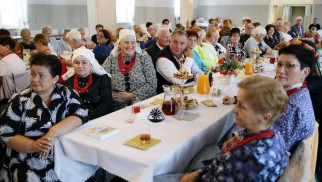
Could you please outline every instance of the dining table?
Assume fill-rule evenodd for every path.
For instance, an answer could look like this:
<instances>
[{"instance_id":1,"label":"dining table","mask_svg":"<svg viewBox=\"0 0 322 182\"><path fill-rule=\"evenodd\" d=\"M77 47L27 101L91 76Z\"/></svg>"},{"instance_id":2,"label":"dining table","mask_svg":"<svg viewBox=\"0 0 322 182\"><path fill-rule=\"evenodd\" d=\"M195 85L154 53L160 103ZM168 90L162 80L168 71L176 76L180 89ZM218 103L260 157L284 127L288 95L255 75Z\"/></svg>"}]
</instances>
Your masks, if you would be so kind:
<instances>
[{"instance_id":1,"label":"dining table","mask_svg":"<svg viewBox=\"0 0 322 182\"><path fill-rule=\"evenodd\" d=\"M226 105L222 104L222 98L226 95L233 96L238 93L237 82L224 86L221 96L214 96L212 89L209 94L202 95L195 92L186 95L190 99L195 99L199 102L196 107L184 110L184 120L178 120L174 117L165 115L165 121L154 123L149 121L145 118L136 117L133 123L125 122L125 110L121 109L96 119L90 121L73 131L62 136L56 141L55 170L61 181L84 181L90 176L94 174L98 167L102 168L111 174L118 176L127 181L140 182L152 182L154 176L166 174L182 173L193 157L204 147L211 145L217 144L223 139L234 123L234 115L231 111L234 105ZM143 150L125 145L126 142L140 134L140 128L148 121L151 129L151 137L160 140L160 142L147 150ZM103 124L120 130L118 134L105 140L100 140L86 135L85 130ZM148 113L154 108L161 107L152 103L158 99L163 100L164 94L162 93L148 99L141 101L141 113ZM200 102L204 100L212 100L216 107L208 107ZM275 76L274 72L268 72L262 75L271 77ZM214 76L214 81L222 78ZM71 171L69 175L66 170Z\"/></svg>"}]
</instances>

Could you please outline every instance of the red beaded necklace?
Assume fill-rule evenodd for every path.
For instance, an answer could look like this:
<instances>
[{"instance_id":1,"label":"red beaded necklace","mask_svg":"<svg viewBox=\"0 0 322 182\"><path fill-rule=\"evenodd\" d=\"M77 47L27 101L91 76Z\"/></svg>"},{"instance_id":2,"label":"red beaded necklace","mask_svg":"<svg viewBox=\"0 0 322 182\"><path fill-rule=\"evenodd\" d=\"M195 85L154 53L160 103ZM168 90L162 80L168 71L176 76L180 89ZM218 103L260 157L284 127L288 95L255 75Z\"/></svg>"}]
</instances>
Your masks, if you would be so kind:
<instances>
[{"instance_id":1,"label":"red beaded necklace","mask_svg":"<svg viewBox=\"0 0 322 182\"><path fill-rule=\"evenodd\" d=\"M123 74L125 74L129 72L133 66L135 62L136 54L133 55L135 56L133 56L129 65L125 65L123 62L122 55L121 53L118 58L119 71Z\"/></svg>"},{"instance_id":2,"label":"red beaded necklace","mask_svg":"<svg viewBox=\"0 0 322 182\"><path fill-rule=\"evenodd\" d=\"M265 138L267 138L272 136L276 133L272 130L270 130L256 135L254 136L246 137L244 140L240 141L236 141L233 145L229 147L224 150L225 153L230 151L233 148L237 146L241 146L251 141L260 139Z\"/></svg>"},{"instance_id":3,"label":"red beaded necklace","mask_svg":"<svg viewBox=\"0 0 322 182\"><path fill-rule=\"evenodd\" d=\"M89 74L89 79L87 84L83 87L79 87L78 82L78 78L79 77L75 76L74 81L74 90L78 93L80 94L85 92L92 83L92 74Z\"/></svg>"},{"instance_id":4,"label":"red beaded necklace","mask_svg":"<svg viewBox=\"0 0 322 182\"><path fill-rule=\"evenodd\" d=\"M287 95L289 96L295 92L299 90L299 88L297 87L295 88L294 88L290 90L287 91ZM305 80L300 88L308 88L307 84L306 86L306 82Z\"/></svg>"}]
</instances>

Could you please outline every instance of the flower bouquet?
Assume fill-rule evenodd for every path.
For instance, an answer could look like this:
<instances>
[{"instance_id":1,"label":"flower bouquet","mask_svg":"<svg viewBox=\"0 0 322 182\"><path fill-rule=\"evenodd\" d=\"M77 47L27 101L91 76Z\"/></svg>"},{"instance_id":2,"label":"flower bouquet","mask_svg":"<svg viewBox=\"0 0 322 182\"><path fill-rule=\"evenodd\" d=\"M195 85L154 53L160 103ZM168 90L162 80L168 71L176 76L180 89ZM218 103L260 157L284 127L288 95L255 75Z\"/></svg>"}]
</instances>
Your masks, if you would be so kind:
<instances>
[{"instance_id":1,"label":"flower bouquet","mask_svg":"<svg viewBox=\"0 0 322 182\"><path fill-rule=\"evenodd\" d=\"M237 76L238 72L237 73L237 69L240 69L241 71L242 67L240 61L233 59L229 60L225 60L227 61L222 64L218 64L218 66L214 67L211 68L212 72L216 73L218 72L223 75L233 75Z\"/></svg>"}]
</instances>

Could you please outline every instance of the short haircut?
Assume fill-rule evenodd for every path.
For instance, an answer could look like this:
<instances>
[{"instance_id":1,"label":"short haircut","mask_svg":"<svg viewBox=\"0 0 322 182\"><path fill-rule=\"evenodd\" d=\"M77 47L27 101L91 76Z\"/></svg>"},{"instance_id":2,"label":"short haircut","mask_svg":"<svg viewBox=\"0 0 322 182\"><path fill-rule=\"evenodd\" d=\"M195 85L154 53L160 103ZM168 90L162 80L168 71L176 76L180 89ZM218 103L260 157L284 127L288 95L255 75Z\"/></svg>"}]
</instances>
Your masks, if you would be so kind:
<instances>
[{"instance_id":1,"label":"short haircut","mask_svg":"<svg viewBox=\"0 0 322 182\"><path fill-rule=\"evenodd\" d=\"M211 37L214 32L218 32L218 30L214 28L210 29L209 29L206 34L206 38L207 38Z\"/></svg>"},{"instance_id":2,"label":"short haircut","mask_svg":"<svg viewBox=\"0 0 322 182\"><path fill-rule=\"evenodd\" d=\"M212 18L211 17L208 21L208 23L210 23L215 20Z\"/></svg>"},{"instance_id":3,"label":"short haircut","mask_svg":"<svg viewBox=\"0 0 322 182\"><path fill-rule=\"evenodd\" d=\"M102 28L103 29L104 28L103 25L99 24L98 23L95 27L96 31L98 28Z\"/></svg>"},{"instance_id":4,"label":"short haircut","mask_svg":"<svg viewBox=\"0 0 322 182\"><path fill-rule=\"evenodd\" d=\"M49 40L48 40L46 35L44 34L37 34L33 39L33 41L35 44L39 42L44 46L48 46Z\"/></svg>"},{"instance_id":5,"label":"short haircut","mask_svg":"<svg viewBox=\"0 0 322 182\"><path fill-rule=\"evenodd\" d=\"M109 32L110 31L105 30L107 29L103 29L98 32L102 32L104 36L105 39L109 39L108 40L106 44L110 44L111 40L111 36Z\"/></svg>"},{"instance_id":6,"label":"short haircut","mask_svg":"<svg viewBox=\"0 0 322 182\"><path fill-rule=\"evenodd\" d=\"M146 25L147 28L151 26L153 23L151 22L147 22Z\"/></svg>"},{"instance_id":7,"label":"short haircut","mask_svg":"<svg viewBox=\"0 0 322 182\"><path fill-rule=\"evenodd\" d=\"M80 27L82 28L79 28L76 30L80 31L84 31L85 32L84 28Z\"/></svg>"},{"instance_id":8,"label":"short haircut","mask_svg":"<svg viewBox=\"0 0 322 182\"><path fill-rule=\"evenodd\" d=\"M232 28L229 33L229 37L230 37L234 36L232 35L238 33L240 36L240 29L238 28Z\"/></svg>"},{"instance_id":9,"label":"short haircut","mask_svg":"<svg viewBox=\"0 0 322 182\"><path fill-rule=\"evenodd\" d=\"M10 36L10 34L9 30L2 28L0 30L0 36Z\"/></svg>"},{"instance_id":10,"label":"short haircut","mask_svg":"<svg viewBox=\"0 0 322 182\"><path fill-rule=\"evenodd\" d=\"M174 36L174 35L178 34L179 35L184 36L188 38L187 33L184 31L177 30L179 31L174 31L171 35L171 40Z\"/></svg>"},{"instance_id":11,"label":"short haircut","mask_svg":"<svg viewBox=\"0 0 322 182\"><path fill-rule=\"evenodd\" d=\"M13 39L9 36L1 36L0 39L0 45L4 46L9 45L9 49L12 51L15 47L16 43L14 39Z\"/></svg>"},{"instance_id":12,"label":"short haircut","mask_svg":"<svg viewBox=\"0 0 322 182\"><path fill-rule=\"evenodd\" d=\"M70 32L70 29L66 28L62 30L62 34Z\"/></svg>"},{"instance_id":13,"label":"short haircut","mask_svg":"<svg viewBox=\"0 0 322 182\"><path fill-rule=\"evenodd\" d=\"M66 37L70 40L76 40L77 42L81 42L82 40L81 33L77 30L71 30L71 31L67 33Z\"/></svg>"},{"instance_id":14,"label":"short haircut","mask_svg":"<svg viewBox=\"0 0 322 182\"><path fill-rule=\"evenodd\" d=\"M263 27L259 27L261 26L257 27L254 29L253 35L255 36L260 35L267 35L267 32L265 28Z\"/></svg>"},{"instance_id":15,"label":"short haircut","mask_svg":"<svg viewBox=\"0 0 322 182\"><path fill-rule=\"evenodd\" d=\"M198 32L200 32L201 31L202 33L202 29L199 27L194 27L189 30L192 30Z\"/></svg>"},{"instance_id":16,"label":"short haircut","mask_svg":"<svg viewBox=\"0 0 322 182\"><path fill-rule=\"evenodd\" d=\"M191 28L196 22L196 20L192 20L191 23Z\"/></svg>"},{"instance_id":17,"label":"short haircut","mask_svg":"<svg viewBox=\"0 0 322 182\"><path fill-rule=\"evenodd\" d=\"M256 113L262 113L260 114L268 113L272 113L272 119L268 122L271 126L275 121L284 111L288 103L288 97L283 87L278 81L268 77L257 75L246 78L238 84L238 88L245 89L245 100Z\"/></svg>"},{"instance_id":18,"label":"short haircut","mask_svg":"<svg viewBox=\"0 0 322 182\"><path fill-rule=\"evenodd\" d=\"M248 23L246 24L251 23L251 19L245 19L242 21L246 21Z\"/></svg>"},{"instance_id":19,"label":"short haircut","mask_svg":"<svg viewBox=\"0 0 322 182\"><path fill-rule=\"evenodd\" d=\"M275 31L275 26L271 24L269 24L265 26L266 31L268 32L269 31L272 26L273 28L275 33L276 29Z\"/></svg>"},{"instance_id":20,"label":"short haircut","mask_svg":"<svg viewBox=\"0 0 322 182\"><path fill-rule=\"evenodd\" d=\"M152 24L149 28L157 31L158 29L158 25L154 24Z\"/></svg>"},{"instance_id":21,"label":"short haircut","mask_svg":"<svg viewBox=\"0 0 322 182\"><path fill-rule=\"evenodd\" d=\"M304 19L300 16L299 15L296 19L297 20L299 19L302 20Z\"/></svg>"},{"instance_id":22,"label":"short haircut","mask_svg":"<svg viewBox=\"0 0 322 182\"><path fill-rule=\"evenodd\" d=\"M162 22L163 25L166 21L170 22L169 21L168 19L163 19Z\"/></svg>"},{"instance_id":23,"label":"short haircut","mask_svg":"<svg viewBox=\"0 0 322 182\"><path fill-rule=\"evenodd\" d=\"M157 37L159 37L160 38L163 31L168 31L170 34L169 28L161 27L160 27L157 32Z\"/></svg>"},{"instance_id":24,"label":"short haircut","mask_svg":"<svg viewBox=\"0 0 322 182\"><path fill-rule=\"evenodd\" d=\"M185 27L180 23L176 24L175 27L179 30L184 31L185 29Z\"/></svg>"},{"instance_id":25,"label":"short haircut","mask_svg":"<svg viewBox=\"0 0 322 182\"><path fill-rule=\"evenodd\" d=\"M36 53L32 55L30 59L30 67L34 66L32 65L44 66L49 69L49 71L52 77L59 76L61 75L62 69L61 65L61 61L57 56L50 54L38 53Z\"/></svg>"},{"instance_id":26,"label":"short haircut","mask_svg":"<svg viewBox=\"0 0 322 182\"><path fill-rule=\"evenodd\" d=\"M198 39L199 38L197 32L192 30L187 30L189 31L186 31L188 39L189 37L193 37L193 36L197 38Z\"/></svg>"},{"instance_id":27,"label":"short haircut","mask_svg":"<svg viewBox=\"0 0 322 182\"><path fill-rule=\"evenodd\" d=\"M134 30L136 34L137 32L140 36L141 37L145 36L144 35L144 32L142 28L141 29L140 25L133 27L133 31Z\"/></svg>"},{"instance_id":28,"label":"short haircut","mask_svg":"<svg viewBox=\"0 0 322 182\"><path fill-rule=\"evenodd\" d=\"M50 26L46 25L47 26L43 26L42 29L42 33L46 34L48 31L52 31L52 28Z\"/></svg>"},{"instance_id":29,"label":"short haircut","mask_svg":"<svg viewBox=\"0 0 322 182\"><path fill-rule=\"evenodd\" d=\"M279 55L284 54L288 54L292 55L296 57L300 64L300 68L302 71L305 67L309 67L310 69L311 74L314 69L315 71L315 56L313 52L302 45L297 44L293 44L285 47L279 50ZM305 43L309 43L309 41L305 41ZM312 44L309 45L312 46ZM315 47L314 44L313 46Z\"/></svg>"},{"instance_id":30,"label":"short haircut","mask_svg":"<svg viewBox=\"0 0 322 182\"><path fill-rule=\"evenodd\" d=\"M278 20L275 22L275 26L282 26L283 25L283 21L282 20Z\"/></svg>"},{"instance_id":31,"label":"short haircut","mask_svg":"<svg viewBox=\"0 0 322 182\"><path fill-rule=\"evenodd\" d=\"M315 18L313 19L317 19L319 18Z\"/></svg>"},{"instance_id":32,"label":"short haircut","mask_svg":"<svg viewBox=\"0 0 322 182\"><path fill-rule=\"evenodd\" d=\"M252 24L256 27L261 25L261 23L259 22L255 22Z\"/></svg>"},{"instance_id":33,"label":"short haircut","mask_svg":"<svg viewBox=\"0 0 322 182\"><path fill-rule=\"evenodd\" d=\"M21 35L24 31L29 30L29 31L31 30L27 28L23 28L20 32Z\"/></svg>"}]
</instances>

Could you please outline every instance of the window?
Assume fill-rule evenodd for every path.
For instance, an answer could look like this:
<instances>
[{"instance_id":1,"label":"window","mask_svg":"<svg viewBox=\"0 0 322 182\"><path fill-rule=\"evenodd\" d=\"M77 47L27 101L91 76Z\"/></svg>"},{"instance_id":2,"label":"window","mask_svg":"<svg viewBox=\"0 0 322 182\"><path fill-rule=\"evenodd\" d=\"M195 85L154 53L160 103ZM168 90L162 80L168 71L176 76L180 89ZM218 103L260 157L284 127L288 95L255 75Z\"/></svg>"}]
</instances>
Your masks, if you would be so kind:
<instances>
[{"instance_id":1,"label":"window","mask_svg":"<svg viewBox=\"0 0 322 182\"><path fill-rule=\"evenodd\" d=\"M0 10L0 26L1 28L12 29L17 29L28 28L27 11L27 0L0 0L0 5L1 3Z\"/></svg>"},{"instance_id":2,"label":"window","mask_svg":"<svg viewBox=\"0 0 322 182\"><path fill-rule=\"evenodd\" d=\"M134 21L135 2L135 0L117 0L116 3L116 22L119 23L133 23Z\"/></svg>"}]
</instances>

